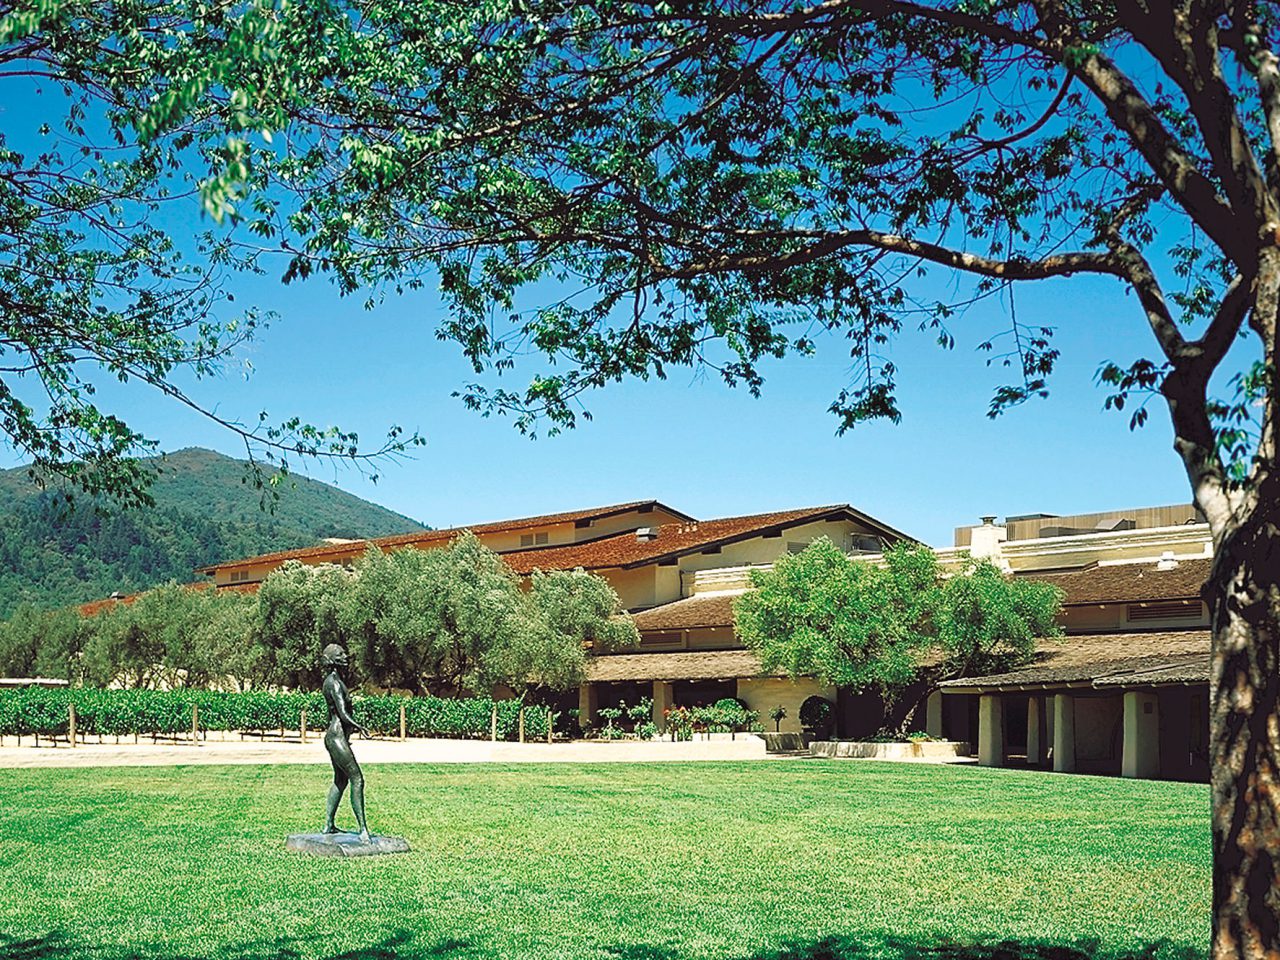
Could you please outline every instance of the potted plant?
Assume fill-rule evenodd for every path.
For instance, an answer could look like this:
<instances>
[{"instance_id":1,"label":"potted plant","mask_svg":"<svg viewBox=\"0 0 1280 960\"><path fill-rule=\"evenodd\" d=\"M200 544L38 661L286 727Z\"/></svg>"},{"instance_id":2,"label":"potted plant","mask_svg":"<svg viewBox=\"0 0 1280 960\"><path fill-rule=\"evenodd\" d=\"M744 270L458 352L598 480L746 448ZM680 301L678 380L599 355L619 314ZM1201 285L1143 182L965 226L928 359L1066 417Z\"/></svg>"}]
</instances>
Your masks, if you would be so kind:
<instances>
[{"instance_id":1,"label":"potted plant","mask_svg":"<svg viewBox=\"0 0 1280 960\"><path fill-rule=\"evenodd\" d=\"M775 723L775 732L780 732L780 722L788 716L785 706L781 705L777 705L770 711L769 716Z\"/></svg>"},{"instance_id":2,"label":"potted plant","mask_svg":"<svg viewBox=\"0 0 1280 960\"><path fill-rule=\"evenodd\" d=\"M801 705L799 718L806 735L806 744L810 740L828 740L834 725L835 706L831 701L815 694L806 699Z\"/></svg>"}]
</instances>

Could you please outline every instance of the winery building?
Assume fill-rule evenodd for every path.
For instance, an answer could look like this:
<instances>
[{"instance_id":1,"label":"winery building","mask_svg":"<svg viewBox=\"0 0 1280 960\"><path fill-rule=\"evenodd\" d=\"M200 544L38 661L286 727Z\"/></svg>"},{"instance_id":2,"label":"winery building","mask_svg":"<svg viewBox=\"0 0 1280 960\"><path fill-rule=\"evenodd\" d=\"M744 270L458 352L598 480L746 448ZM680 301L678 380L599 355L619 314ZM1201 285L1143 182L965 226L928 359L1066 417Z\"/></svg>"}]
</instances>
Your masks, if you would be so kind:
<instances>
[{"instance_id":1,"label":"winery building","mask_svg":"<svg viewBox=\"0 0 1280 960\"><path fill-rule=\"evenodd\" d=\"M936 551L944 566L957 568L968 555L988 558L1011 575L1052 582L1064 591L1063 639L1043 641L1031 663L1008 674L944 681L934 691L918 690L922 704L909 724L939 737L972 743L981 763L1148 777L1203 779L1207 774L1209 623L1201 593L1213 554L1208 527L1188 505L1063 517L1040 514L958 528L953 546ZM875 696L827 686L814 679L767 675L734 635L733 601L750 588L750 574L824 536L851 554L875 561L886 547L909 537L845 503L704 521L653 500L369 540L334 543L237 560L203 569L219 588L250 589L284 562L351 564L371 546L384 550L442 548L467 528L519 573L581 567L608 579L633 617L641 636L638 650L592 658L586 684L562 706L577 706L583 727L593 725L599 708L651 696L659 724L665 708L737 697L765 717L779 704L787 710L782 731L799 731L799 704L815 693L836 702L837 736L858 737L874 731L882 721L882 708Z\"/></svg>"},{"instance_id":2,"label":"winery building","mask_svg":"<svg viewBox=\"0 0 1280 960\"><path fill-rule=\"evenodd\" d=\"M467 529L518 573L581 568L607 578L636 622L641 638L638 651L594 658L589 669L589 680L567 706L578 707L582 726L593 726L598 708L652 697L657 722L669 706L703 704L735 695L765 716L777 704L788 708L782 730L798 732L799 703L816 693L836 700L837 691L810 678L763 677L759 661L738 642L732 626L731 601L745 589L748 570L767 568L781 555L798 552L822 536L854 555L878 555L887 546L908 538L903 533L844 503L701 521L652 499L589 509L369 540L349 541L240 559L201 569L220 588L250 589L285 562L353 564L370 546L383 550L441 548Z\"/></svg>"}]
</instances>

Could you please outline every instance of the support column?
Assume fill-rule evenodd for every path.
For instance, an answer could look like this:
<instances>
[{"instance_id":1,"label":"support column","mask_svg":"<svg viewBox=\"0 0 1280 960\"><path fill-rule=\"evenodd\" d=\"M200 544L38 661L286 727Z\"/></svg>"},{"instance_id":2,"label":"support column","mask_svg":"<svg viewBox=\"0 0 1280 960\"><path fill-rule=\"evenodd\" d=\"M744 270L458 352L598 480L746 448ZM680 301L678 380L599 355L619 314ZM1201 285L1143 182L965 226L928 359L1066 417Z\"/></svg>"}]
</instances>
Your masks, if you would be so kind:
<instances>
[{"instance_id":1,"label":"support column","mask_svg":"<svg viewBox=\"0 0 1280 960\"><path fill-rule=\"evenodd\" d=\"M942 700L943 696L941 691L936 690L929 694L926 703L926 716L925 731L930 736L940 740L943 738Z\"/></svg>"},{"instance_id":2,"label":"support column","mask_svg":"<svg viewBox=\"0 0 1280 960\"><path fill-rule=\"evenodd\" d=\"M594 684L585 683L580 686L579 695L579 713L578 722L581 729L585 730L596 725L596 713L598 705L598 689Z\"/></svg>"},{"instance_id":3,"label":"support column","mask_svg":"<svg viewBox=\"0 0 1280 960\"><path fill-rule=\"evenodd\" d=\"M1053 769L1058 772L1074 772L1076 768L1075 727L1075 707L1074 698L1068 694L1056 694L1053 703L1054 714L1053 733Z\"/></svg>"},{"instance_id":4,"label":"support column","mask_svg":"<svg viewBox=\"0 0 1280 960\"><path fill-rule=\"evenodd\" d=\"M666 728L665 712L673 705L673 684L670 682L653 680L652 707L652 719L660 733L665 732Z\"/></svg>"},{"instance_id":5,"label":"support column","mask_svg":"<svg viewBox=\"0 0 1280 960\"><path fill-rule=\"evenodd\" d=\"M1004 723L1004 704L1000 695L981 695L979 701L978 746L979 765L995 767L1003 766L1005 762Z\"/></svg>"},{"instance_id":6,"label":"support column","mask_svg":"<svg viewBox=\"0 0 1280 960\"><path fill-rule=\"evenodd\" d=\"M1042 721L1044 713L1044 701L1042 697L1032 696L1027 699L1027 762L1029 766L1039 767L1045 762L1046 739Z\"/></svg>"},{"instance_id":7,"label":"support column","mask_svg":"<svg viewBox=\"0 0 1280 960\"><path fill-rule=\"evenodd\" d=\"M1159 714L1158 699L1153 691L1125 691L1123 703L1123 734L1122 777L1155 778L1160 773L1159 752Z\"/></svg>"}]
</instances>

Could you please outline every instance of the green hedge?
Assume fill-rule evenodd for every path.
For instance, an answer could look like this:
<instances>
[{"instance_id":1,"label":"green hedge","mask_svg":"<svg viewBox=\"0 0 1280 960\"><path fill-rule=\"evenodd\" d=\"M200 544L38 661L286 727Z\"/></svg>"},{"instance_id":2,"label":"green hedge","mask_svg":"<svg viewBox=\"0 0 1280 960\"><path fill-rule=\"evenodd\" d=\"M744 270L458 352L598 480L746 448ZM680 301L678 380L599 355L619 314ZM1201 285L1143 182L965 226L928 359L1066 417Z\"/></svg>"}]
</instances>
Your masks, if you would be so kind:
<instances>
[{"instance_id":1,"label":"green hedge","mask_svg":"<svg viewBox=\"0 0 1280 960\"><path fill-rule=\"evenodd\" d=\"M122 690L25 688L0 692L0 735L67 736L70 703L75 702L78 733L108 736L189 734L192 726L192 705L197 705L201 730L266 732L283 729L298 730L301 712L306 709L308 729L320 729L327 723L328 712L321 693L296 693ZM375 734L398 735L400 706L406 707L406 726L409 736L487 739L490 735L491 714L495 701L489 698L444 699L435 697L357 696L352 698L355 719ZM498 703L497 736L511 741L518 737L519 703L502 699ZM526 739L545 739L547 732L547 710L541 706L526 708L525 727Z\"/></svg>"}]
</instances>

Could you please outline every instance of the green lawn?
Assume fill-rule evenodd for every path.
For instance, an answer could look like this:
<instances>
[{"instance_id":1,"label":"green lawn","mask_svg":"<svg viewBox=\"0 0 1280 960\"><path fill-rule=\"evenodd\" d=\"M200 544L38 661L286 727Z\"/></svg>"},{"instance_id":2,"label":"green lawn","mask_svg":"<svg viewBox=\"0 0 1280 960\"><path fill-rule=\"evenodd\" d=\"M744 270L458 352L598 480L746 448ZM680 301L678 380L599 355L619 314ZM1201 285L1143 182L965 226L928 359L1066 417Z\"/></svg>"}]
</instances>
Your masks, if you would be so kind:
<instances>
[{"instance_id":1,"label":"green lawn","mask_svg":"<svg viewBox=\"0 0 1280 960\"><path fill-rule=\"evenodd\" d=\"M349 861L308 858L283 850L284 835L320 826L327 770L300 766L0 771L0 960L40 960L45 957L408 960L497 957L618 958L625 960L841 960L865 956L1067 960L1138 953L1153 943L1162 957L1204 954L1208 939L1210 860L1207 787L1191 785L858 761L699 764L370 767L370 825L409 838L413 854Z\"/></svg>"}]
</instances>

